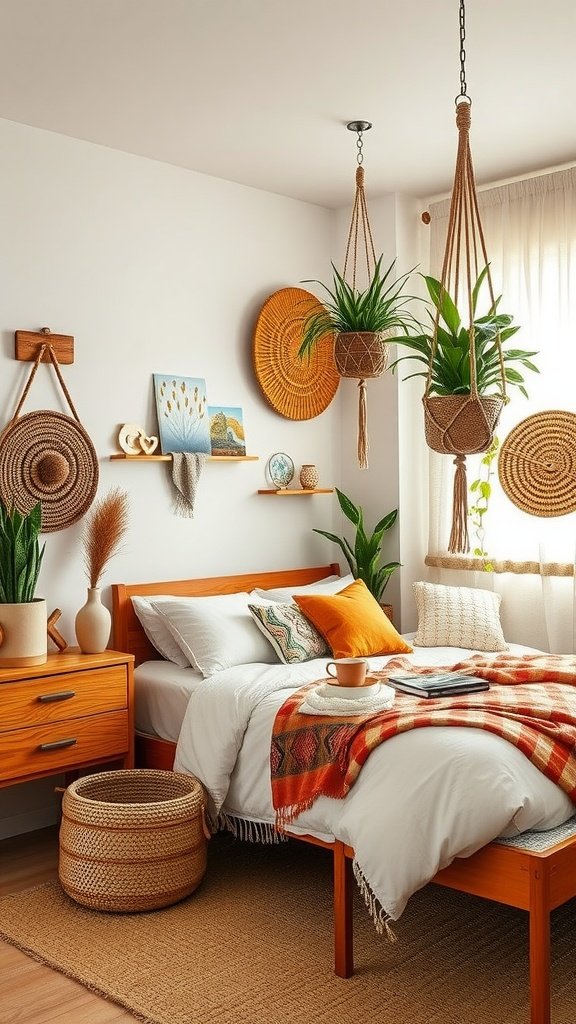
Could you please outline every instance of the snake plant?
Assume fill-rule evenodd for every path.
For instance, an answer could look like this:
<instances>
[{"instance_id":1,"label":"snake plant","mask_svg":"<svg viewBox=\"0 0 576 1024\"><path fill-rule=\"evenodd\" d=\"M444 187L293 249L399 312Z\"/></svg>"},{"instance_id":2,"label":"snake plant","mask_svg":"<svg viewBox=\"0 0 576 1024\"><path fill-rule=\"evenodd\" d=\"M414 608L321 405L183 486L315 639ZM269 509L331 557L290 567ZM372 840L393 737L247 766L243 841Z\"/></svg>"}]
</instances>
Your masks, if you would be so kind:
<instances>
[{"instance_id":1,"label":"snake plant","mask_svg":"<svg viewBox=\"0 0 576 1024\"><path fill-rule=\"evenodd\" d=\"M400 562L392 562L379 566L382 540L385 532L393 526L397 519L398 509L389 512L377 524L369 537L365 530L363 509L352 502L350 498L337 488L335 488L340 506L344 514L357 528L353 548L345 537L339 537L329 532L314 527L314 531L340 546L353 575L357 579L362 579L376 600L380 601L392 573L400 566Z\"/></svg>"},{"instance_id":2,"label":"snake plant","mask_svg":"<svg viewBox=\"0 0 576 1024\"><path fill-rule=\"evenodd\" d=\"M13 504L10 509L0 501L0 604L16 604L27 603L33 600L43 557L45 544L40 550L39 537L41 526L41 506L39 502L29 513L22 515Z\"/></svg>"}]
</instances>

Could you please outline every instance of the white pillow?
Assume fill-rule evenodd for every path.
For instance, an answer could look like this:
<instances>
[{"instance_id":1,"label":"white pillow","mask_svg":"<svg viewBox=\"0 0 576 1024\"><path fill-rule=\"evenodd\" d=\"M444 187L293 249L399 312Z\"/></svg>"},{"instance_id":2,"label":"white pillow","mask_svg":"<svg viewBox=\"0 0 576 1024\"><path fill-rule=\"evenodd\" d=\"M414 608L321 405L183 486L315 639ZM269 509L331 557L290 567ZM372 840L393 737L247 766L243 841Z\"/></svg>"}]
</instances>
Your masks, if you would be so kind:
<instances>
[{"instance_id":1,"label":"white pillow","mask_svg":"<svg viewBox=\"0 0 576 1024\"><path fill-rule=\"evenodd\" d=\"M304 585L266 590L259 588L254 589L249 596L253 602L262 598L272 602L290 602L292 595L296 594L301 595L312 594L323 595L329 595L337 593L355 581L352 573L342 577L327 577L319 581Z\"/></svg>"},{"instance_id":2,"label":"white pillow","mask_svg":"<svg viewBox=\"0 0 576 1024\"><path fill-rule=\"evenodd\" d=\"M246 592L234 594L184 598L158 604L157 609L181 650L192 664L197 666L205 678L217 671L239 665L253 663L273 664L277 661L274 651L256 626L248 607L250 599Z\"/></svg>"},{"instance_id":3,"label":"white pillow","mask_svg":"<svg viewBox=\"0 0 576 1024\"><path fill-rule=\"evenodd\" d=\"M413 587L418 613L418 628L413 641L413 646L434 647L438 646L465 648L478 651L503 651L509 649L504 638L499 613L501 596L491 591L472 588L440 585L424 582L414 582Z\"/></svg>"},{"instance_id":4,"label":"white pillow","mask_svg":"<svg viewBox=\"0 0 576 1024\"><path fill-rule=\"evenodd\" d=\"M191 664L173 637L171 631L156 609L152 605L150 599L134 595L131 600L136 615L142 626L147 637L156 650L167 660L183 668L189 668ZM160 605L175 599L168 596L160 595L153 598Z\"/></svg>"}]
</instances>

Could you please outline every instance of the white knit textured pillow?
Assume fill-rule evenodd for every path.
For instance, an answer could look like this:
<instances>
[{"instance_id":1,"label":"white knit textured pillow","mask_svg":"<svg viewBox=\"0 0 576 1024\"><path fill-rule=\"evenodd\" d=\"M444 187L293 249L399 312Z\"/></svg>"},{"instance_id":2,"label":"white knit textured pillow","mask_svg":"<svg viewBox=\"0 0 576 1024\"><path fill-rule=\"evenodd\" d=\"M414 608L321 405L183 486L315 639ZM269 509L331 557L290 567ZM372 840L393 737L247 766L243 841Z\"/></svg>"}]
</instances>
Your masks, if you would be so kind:
<instances>
[{"instance_id":1,"label":"white knit textured pillow","mask_svg":"<svg viewBox=\"0 0 576 1024\"><path fill-rule=\"evenodd\" d=\"M473 588L439 585L426 582L415 582L413 586L418 613L418 629L413 641L413 646L432 647L455 647L481 651L503 651L509 649L504 638L499 613L501 596L491 591Z\"/></svg>"}]
</instances>

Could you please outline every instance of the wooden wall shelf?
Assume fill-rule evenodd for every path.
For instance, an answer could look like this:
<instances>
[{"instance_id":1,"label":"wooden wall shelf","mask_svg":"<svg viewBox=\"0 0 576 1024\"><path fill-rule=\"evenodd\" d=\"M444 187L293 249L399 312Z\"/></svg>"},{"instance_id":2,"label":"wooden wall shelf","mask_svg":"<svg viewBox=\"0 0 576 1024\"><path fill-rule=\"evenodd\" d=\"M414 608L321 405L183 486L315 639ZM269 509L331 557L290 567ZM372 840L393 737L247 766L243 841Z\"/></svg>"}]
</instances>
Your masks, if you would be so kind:
<instances>
[{"instance_id":1,"label":"wooden wall shelf","mask_svg":"<svg viewBox=\"0 0 576 1024\"><path fill-rule=\"evenodd\" d=\"M142 462L172 462L171 455L154 454L152 455L130 455L123 453L116 453L109 456L110 460L120 460ZM259 461L259 456L251 456L206 456L207 461L220 462L228 462Z\"/></svg>"},{"instance_id":2,"label":"wooden wall shelf","mask_svg":"<svg viewBox=\"0 0 576 1024\"><path fill-rule=\"evenodd\" d=\"M281 496L312 495L315 494L329 494L333 493L333 488L328 489L320 488L297 489L291 488L285 488L283 489L259 489L258 494Z\"/></svg>"}]
</instances>

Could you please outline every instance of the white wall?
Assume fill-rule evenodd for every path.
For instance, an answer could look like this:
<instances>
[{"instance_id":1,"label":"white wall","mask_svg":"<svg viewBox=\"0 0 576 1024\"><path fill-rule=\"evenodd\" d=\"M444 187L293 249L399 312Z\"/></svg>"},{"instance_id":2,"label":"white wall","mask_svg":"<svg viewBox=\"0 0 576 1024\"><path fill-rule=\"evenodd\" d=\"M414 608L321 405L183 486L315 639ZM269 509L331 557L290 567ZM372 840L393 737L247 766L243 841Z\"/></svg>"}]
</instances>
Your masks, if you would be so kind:
<instances>
[{"instance_id":1,"label":"white wall","mask_svg":"<svg viewBox=\"0 0 576 1024\"><path fill-rule=\"evenodd\" d=\"M81 419L94 442L100 460L100 495L115 485L128 490L132 524L126 542L104 577L106 601L110 582L177 578L324 563L334 557L330 544L311 532L313 526L333 527L335 500L324 496L285 500L255 494L264 485L266 460L273 451L288 451L298 469L303 462L316 462L323 486L340 482L340 394L320 417L298 423L279 416L267 405L253 374L251 348L254 324L263 301L276 289L326 275L332 244L332 216L328 210L7 121L0 121L0 279L2 314L2 345L0 353L0 425L8 423L31 366L13 359L14 331L42 328L75 335L75 364L64 368L64 375ZM243 406L248 451L261 459L259 463L206 464L200 484L194 521L174 517L167 465L110 462L120 424L131 420L157 433L152 387L153 371L206 377L209 402ZM46 536L46 553L38 593L63 612L59 627L69 642L74 643L73 618L86 597L79 524ZM18 816L18 830L25 830L25 807L41 805L53 785L49 781L0 793L0 835L9 828L2 818ZM44 408L68 411L47 367L42 365L23 412Z\"/></svg>"}]
</instances>

